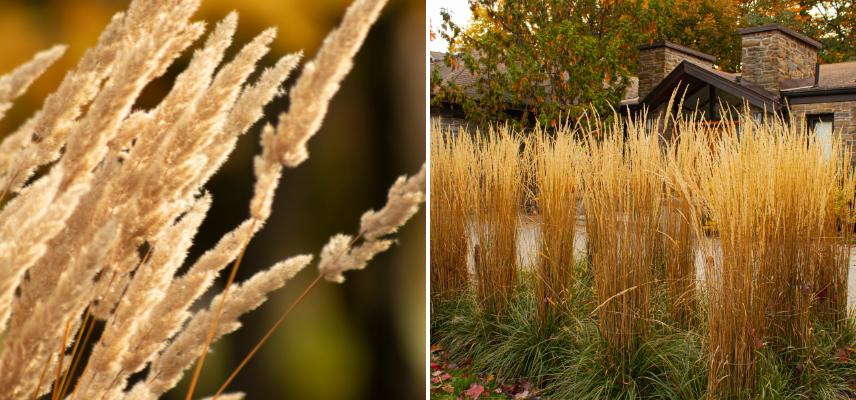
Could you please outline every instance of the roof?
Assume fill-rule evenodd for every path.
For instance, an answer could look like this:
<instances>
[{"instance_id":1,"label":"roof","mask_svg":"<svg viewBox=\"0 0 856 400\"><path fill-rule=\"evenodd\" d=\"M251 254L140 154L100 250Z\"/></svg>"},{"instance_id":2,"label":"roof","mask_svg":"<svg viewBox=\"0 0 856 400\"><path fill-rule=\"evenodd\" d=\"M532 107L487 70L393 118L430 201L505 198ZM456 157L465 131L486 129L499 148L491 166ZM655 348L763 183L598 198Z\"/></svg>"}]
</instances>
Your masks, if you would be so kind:
<instances>
[{"instance_id":1,"label":"roof","mask_svg":"<svg viewBox=\"0 0 856 400\"><path fill-rule=\"evenodd\" d=\"M639 50L643 50L654 49L663 47L675 50L695 57L704 60L715 63L717 58L716 57L690 48L667 41L659 42L647 45L641 45L637 47Z\"/></svg>"},{"instance_id":2,"label":"roof","mask_svg":"<svg viewBox=\"0 0 856 400\"><path fill-rule=\"evenodd\" d=\"M818 41L800 33L778 24L769 24L767 25L750 27L739 29L738 32L742 35L771 31L777 30L805 44L818 50L822 48L822 44Z\"/></svg>"},{"instance_id":3,"label":"roof","mask_svg":"<svg viewBox=\"0 0 856 400\"><path fill-rule=\"evenodd\" d=\"M475 95L475 88L476 76L468 69L462 66L455 68L448 66L444 61L447 53L437 52L430 52L430 64L432 71L438 71L439 76L443 82L450 82L464 89L465 93L469 95ZM628 77L628 84L621 104L638 100L638 79L635 75ZM504 65L499 65L500 70L504 68ZM549 87L549 82L544 84Z\"/></svg>"},{"instance_id":4,"label":"roof","mask_svg":"<svg viewBox=\"0 0 856 400\"><path fill-rule=\"evenodd\" d=\"M446 53L432 51L430 54L430 66L432 71L437 70L440 78L445 83L451 82L457 86L463 88L465 92L469 95L475 94L475 90L474 86L476 78L469 69L464 67L454 68L445 63ZM436 92L436 88L431 90Z\"/></svg>"},{"instance_id":5,"label":"roof","mask_svg":"<svg viewBox=\"0 0 856 400\"><path fill-rule=\"evenodd\" d=\"M748 99L751 103L760 107L777 108L779 103L779 93L772 93L758 86L741 80L741 76L691 62L684 61L643 99L638 99L638 78L634 76L629 77L628 85L620 105L629 106L644 102L650 105L668 99L677 82L682 80L686 83L711 84L729 93ZM856 61L820 65L818 82L815 87L814 77L783 81L781 85L781 97L787 97L790 104L817 102L824 96L824 101L849 101L856 93ZM476 78L468 69L461 67L453 69L444 63L446 53L430 52L431 68L438 71L442 80L452 82L465 90L466 94L475 94L474 86ZM657 93L661 97L652 96L661 86L670 88ZM651 46L679 46L667 42Z\"/></svg>"},{"instance_id":6,"label":"roof","mask_svg":"<svg viewBox=\"0 0 856 400\"><path fill-rule=\"evenodd\" d=\"M839 63L818 65L818 77L816 86L813 77L800 80L794 80L783 82L782 96L787 98L788 104L800 104L851 101L856 101L856 61Z\"/></svg>"},{"instance_id":7,"label":"roof","mask_svg":"<svg viewBox=\"0 0 856 400\"><path fill-rule=\"evenodd\" d=\"M814 76L802 79L789 80L782 82L782 89L783 93L791 93L811 90L816 91L856 87L856 61L827 64L821 64L819 67L819 77L816 86Z\"/></svg>"},{"instance_id":8,"label":"roof","mask_svg":"<svg viewBox=\"0 0 856 400\"><path fill-rule=\"evenodd\" d=\"M638 98L639 80L637 76L629 76L628 79L628 85L626 89L624 97L621 101L621 105L625 105L638 103Z\"/></svg>"},{"instance_id":9,"label":"roof","mask_svg":"<svg viewBox=\"0 0 856 400\"><path fill-rule=\"evenodd\" d=\"M826 89L849 87L856 87L856 61L850 61L852 62L847 62L828 64L821 64L819 77L818 88L828 88Z\"/></svg>"},{"instance_id":10,"label":"roof","mask_svg":"<svg viewBox=\"0 0 856 400\"><path fill-rule=\"evenodd\" d=\"M721 71L684 60L656 86L641 102L651 108L668 101L679 84L686 85L687 93L692 93L708 85L714 86L718 89L737 97L746 99L749 103L755 106L772 110L779 107L778 95L770 92L756 85L745 82L740 79L740 75Z\"/></svg>"}]
</instances>

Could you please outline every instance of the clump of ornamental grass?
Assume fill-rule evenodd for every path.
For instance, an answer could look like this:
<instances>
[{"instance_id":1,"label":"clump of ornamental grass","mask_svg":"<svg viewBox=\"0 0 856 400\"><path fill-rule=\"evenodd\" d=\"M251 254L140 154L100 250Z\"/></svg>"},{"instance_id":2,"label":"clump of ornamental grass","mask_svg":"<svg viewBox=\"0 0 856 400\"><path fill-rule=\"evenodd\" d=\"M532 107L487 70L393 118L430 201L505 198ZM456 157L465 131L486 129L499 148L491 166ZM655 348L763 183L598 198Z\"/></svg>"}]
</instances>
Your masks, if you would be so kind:
<instances>
[{"instance_id":1,"label":"clump of ornamental grass","mask_svg":"<svg viewBox=\"0 0 856 400\"><path fill-rule=\"evenodd\" d=\"M239 317L261 305L268 296L310 263L312 255L300 255L284 260L240 283L233 282L245 247L270 216L273 198L283 167L295 168L308 157L307 142L319 129L330 101L385 2L381 0L357 0L347 11L339 28L331 32L313 60L305 65L290 94L290 109L281 115L276 126L266 125L261 135L262 153L256 157L254 195L249 205L250 216L181 273L191 242L211 205L212 197L201 189L234 149L237 139L261 118L263 107L281 93L280 86L299 62L300 54L286 55L252 82L248 81L276 34L267 29L242 48L233 59L223 62L238 22L234 12L216 25L167 95L156 107L146 110L133 107L143 88L166 71L176 58L206 32L204 23L191 21L200 0L134 0L126 12L115 15L94 48L90 49L35 115L0 144L0 194L7 201L0 212L0 331L4 337L0 358L0 398L155 399L168 391L196 363L187 397L191 398L211 343L240 327ZM344 271L362 268L376 254L392 246L390 236L416 212L423 199L425 168L417 176L400 178L392 187L385 207L364 213L356 236L336 235L320 250L319 275L303 295L323 279L342 283ZM64 51L59 46L36 56L32 61L0 79L0 112L5 111L17 96ZM208 303L201 299L222 270L231 265L226 287ZM240 398L222 393L235 374L264 342L264 337L214 396ZM104 328L93 334L96 323ZM272 330L289 314L285 312Z\"/></svg>"},{"instance_id":2,"label":"clump of ornamental grass","mask_svg":"<svg viewBox=\"0 0 856 400\"><path fill-rule=\"evenodd\" d=\"M472 354L473 366L489 370L502 380L526 380L540 386L551 373L560 360L566 357L569 344L559 325L547 325L533 316L537 311L538 302L536 285L537 279L534 272L523 272L521 276L521 283L503 318L494 320L489 327L487 339L488 346L482 346Z\"/></svg>"},{"instance_id":3,"label":"clump of ornamental grass","mask_svg":"<svg viewBox=\"0 0 856 400\"><path fill-rule=\"evenodd\" d=\"M847 320L847 291L848 273L850 266L850 246L853 242L856 219L854 212L854 193L852 189L856 180L851 164L852 152L837 148L833 154L839 155L834 165L836 169L836 180L832 195L827 204L826 217L823 222L822 235L819 239L819 252L815 254L817 266L814 271L814 290L817 301L812 311L824 323L834 325L841 321Z\"/></svg>"},{"instance_id":4,"label":"clump of ornamental grass","mask_svg":"<svg viewBox=\"0 0 856 400\"><path fill-rule=\"evenodd\" d=\"M666 168L663 175L666 185L663 202L663 215L660 228L663 247L664 275L669 300L667 304L671 319L680 325L687 328L697 322L698 306L698 296L695 259L695 249L697 245L697 233L694 229L694 218L692 206L694 199L689 198L680 192L680 182L684 180L697 183L699 178L696 171L698 160L708 154L704 146L697 145L699 141L707 142L714 133L705 131L699 137L693 129L681 135L672 136L667 146L667 157L672 168ZM695 123L699 128L703 125Z\"/></svg>"},{"instance_id":5,"label":"clump of ornamental grass","mask_svg":"<svg viewBox=\"0 0 856 400\"><path fill-rule=\"evenodd\" d=\"M594 399L696 399L705 398L707 362L703 336L692 330L687 331L674 327L655 327L646 341L630 355L627 362L621 365L613 364L605 342L598 332L597 322L593 320L583 320L575 334L576 346L555 370L555 375L550 377L546 390L553 398Z\"/></svg>"},{"instance_id":6,"label":"clump of ornamental grass","mask_svg":"<svg viewBox=\"0 0 856 400\"><path fill-rule=\"evenodd\" d=\"M838 143L834 144L832 154L826 154L813 135L779 119L753 120L747 113L736 118L741 129L737 135L737 123L727 121L719 128L723 133L711 146L705 140L698 140L700 127L691 121L678 121L684 141L712 151L694 160L699 180L680 178L679 184L700 206L694 213L695 231L704 231L698 215L705 214L715 222L720 245L705 245L705 285L708 298L709 332L708 342L711 361L708 381L710 394L714 396L746 396L755 387L759 352L764 349L801 349L803 355L793 355L792 363L806 357L811 348L814 311L827 284L817 277L832 275L827 270L841 267L837 263L824 262L830 250L843 251L842 233L830 228L829 219L840 219L831 213L836 194L844 183L852 187L852 178L846 176L842 163L850 164Z\"/></svg>"},{"instance_id":7,"label":"clump of ornamental grass","mask_svg":"<svg viewBox=\"0 0 856 400\"><path fill-rule=\"evenodd\" d=\"M788 348L778 351L766 350L758 353L758 376L751 394L751 398L772 399L803 399L808 398L830 400L856 397L856 387L852 386L856 379L856 350L852 347L856 340L856 326L852 316L831 325L821 320L815 320L816 325L812 339L812 348L807 357L804 349Z\"/></svg>"},{"instance_id":8,"label":"clump of ornamental grass","mask_svg":"<svg viewBox=\"0 0 856 400\"><path fill-rule=\"evenodd\" d=\"M487 315L499 317L503 316L514 296L517 281L518 267L517 250L518 228L518 220L523 194L523 168L521 160L521 142L517 135L506 127L492 128L484 135L476 131L477 183L474 203L474 228L476 243L473 251L476 282L476 296L483 312Z\"/></svg>"},{"instance_id":9,"label":"clump of ornamental grass","mask_svg":"<svg viewBox=\"0 0 856 400\"><path fill-rule=\"evenodd\" d=\"M581 185L582 169L586 163L584 146L574 138L574 132L566 128L558 130L553 136L536 129L532 143L534 186L534 196L541 222L540 248L535 287L536 293L537 315L543 324L558 317L567 307L571 295L570 291L573 285L574 257L574 245L578 203L581 197Z\"/></svg>"},{"instance_id":10,"label":"clump of ornamental grass","mask_svg":"<svg viewBox=\"0 0 856 400\"><path fill-rule=\"evenodd\" d=\"M576 265L563 317L545 326L539 316L539 270L523 270L502 320L484 314L476 292L468 292L432 313L432 339L454 355L471 360L473 368L507 380L526 379L544 389L544 395L559 398L849 398L855 394L851 383L856 379L853 318L840 308L845 300L850 232L853 228L852 189L854 183L849 159L837 141L827 154L811 134L777 119L753 120L746 113L712 124L697 120L697 113L667 120L676 133L662 149L655 134L643 134L644 119L627 121L627 138L619 125L594 124L583 128L589 139L583 146L587 165L582 174L582 192L591 257ZM673 240L674 248L664 247L665 269L664 280L653 274L659 244ZM692 252L700 252L704 270L704 285L697 288ZM531 177L537 175L540 136L525 143L535 164ZM542 190L535 184L536 201Z\"/></svg>"},{"instance_id":11,"label":"clump of ornamental grass","mask_svg":"<svg viewBox=\"0 0 856 400\"><path fill-rule=\"evenodd\" d=\"M472 297L462 296L459 302L432 310L432 343L438 344L458 362L466 363L475 371L493 375L499 382L510 383L525 380L542 389L545 398L601 399L606 398L702 398L706 388L707 368L706 349L703 345L704 335L694 330L684 330L677 326L658 324L653 326L649 339L634 352L626 363L616 364L610 355L606 342L600 334L596 310L597 302L592 288L594 277L586 262L580 262L575 266L574 295L563 319L546 329L540 321L531 317L536 313L536 279L533 272L523 272L517 294L503 320L486 319L479 313Z\"/></svg>"},{"instance_id":12,"label":"clump of ornamental grass","mask_svg":"<svg viewBox=\"0 0 856 400\"><path fill-rule=\"evenodd\" d=\"M600 331L614 360L619 363L629 360L648 335L651 323L649 316L650 294L658 240L663 191L663 182L659 173L663 159L657 136L646 135L641 121L636 121L627 127L626 138L619 120L612 123L599 125L600 139L590 135L588 143L589 165L583 179L583 196L586 214L586 226L598 305L597 312Z\"/></svg>"},{"instance_id":13,"label":"clump of ornamental grass","mask_svg":"<svg viewBox=\"0 0 856 400\"><path fill-rule=\"evenodd\" d=\"M469 280L468 255L471 222L473 217L474 193L477 169L476 149L472 138L467 131L444 131L438 126L431 129L431 152L432 168L431 191L430 249L431 255L430 270L432 298L447 300L456 296L467 288Z\"/></svg>"}]
</instances>

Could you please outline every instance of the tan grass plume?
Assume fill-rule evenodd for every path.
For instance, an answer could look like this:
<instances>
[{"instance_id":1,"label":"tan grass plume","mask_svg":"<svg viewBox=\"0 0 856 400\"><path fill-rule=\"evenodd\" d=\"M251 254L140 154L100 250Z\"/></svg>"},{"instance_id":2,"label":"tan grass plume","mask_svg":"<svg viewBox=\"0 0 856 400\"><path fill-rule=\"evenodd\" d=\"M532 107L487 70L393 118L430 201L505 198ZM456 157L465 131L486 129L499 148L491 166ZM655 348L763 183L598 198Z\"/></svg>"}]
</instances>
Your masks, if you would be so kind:
<instances>
[{"instance_id":1,"label":"tan grass plume","mask_svg":"<svg viewBox=\"0 0 856 400\"><path fill-rule=\"evenodd\" d=\"M386 1L356 0L347 10L340 27L328 36L314 60L307 64L291 92L290 107L275 127L267 125L262 132L262 152L255 161L256 182L248 220L238 225L180 275L189 248L213 200L201 189L228 157L240 137L263 116L263 107L282 93L281 86L299 62L300 54L285 55L253 81L249 80L277 33L272 28L259 34L230 60L223 60L238 24L235 12L217 24L177 78L167 96L151 110L132 107L145 86L166 72L178 56L206 33L205 24L191 20L201 0L134 0L127 11L114 16L94 47L88 50L39 111L0 144L0 221L0 389L0 399L36 398L49 394L51 398L155 399L174 386L199 357L198 370L212 342L240 327L239 318L259 305L311 261L311 255L294 256L225 289L199 311L190 310L223 270L241 256L244 248L270 217L273 198L284 166L294 167L307 157L307 142L321 125L329 103ZM358 236L345 246L336 246L338 235L321 252L321 275L341 283L341 272L360 268L393 243L389 236L414 215L424 198L425 169L415 176L398 180L389 191L389 202L382 210L365 212ZM0 79L0 116L31 82L62 55L65 47L59 46L38 54L33 60ZM105 327L85 358L83 345L97 320ZM128 389L128 378L148 368L149 372ZM241 399L241 394L228 394L219 399ZM48 172L34 176L39 167Z\"/></svg>"}]
</instances>

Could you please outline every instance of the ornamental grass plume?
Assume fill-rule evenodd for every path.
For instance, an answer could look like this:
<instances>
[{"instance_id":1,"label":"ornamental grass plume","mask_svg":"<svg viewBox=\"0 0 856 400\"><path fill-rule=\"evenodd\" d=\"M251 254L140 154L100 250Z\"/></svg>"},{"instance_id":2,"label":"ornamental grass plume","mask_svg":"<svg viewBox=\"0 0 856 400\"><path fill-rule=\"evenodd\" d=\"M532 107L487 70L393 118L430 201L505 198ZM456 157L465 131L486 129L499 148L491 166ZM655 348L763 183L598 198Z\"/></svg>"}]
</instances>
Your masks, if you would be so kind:
<instances>
[{"instance_id":1,"label":"ornamental grass plume","mask_svg":"<svg viewBox=\"0 0 856 400\"><path fill-rule=\"evenodd\" d=\"M659 173L662 167L663 157L657 136L645 134L644 120L628 121L626 139L621 124L616 120L612 124L596 122L603 139L597 139L589 133L588 147L589 157L587 171L583 180L583 195L596 298L599 304L596 309L600 331L614 360L620 363L629 362L634 353L648 336L651 324L650 309L654 265L658 241L663 192L663 182Z\"/></svg>"},{"instance_id":2,"label":"ornamental grass plume","mask_svg":"<svg viewBox=\"0 0 856 400\"><path fill-rule=\"evenodd\" d=\"M682 171L672 176L684 176L679 183L682 192L692 198L694 230L699 237L705 229L704 218L712 221L720 246L707 245L700 247L706 261L704 268L708 318L708 341L710 357L708 392L715 397L745 397L754 390L762 348L800 358L795 362L805 362L813 357L811 343L815 324L841 300L827 298L842 295L836 289L847 266L852 222L852 190L854 183L849 156L837 139L828 155L814 135L798 125L776 118L756 120L747 112L723 122L718 129L721 134L714 140L701 140L707 134L696 121L680 122L681 139L698 157L694 158L695 179L686 178L686 169L673 161L669 168ZM834 313L837 320L844 320L844 309Z\"/></svg>"},{"instance_id":3,"label":"ornamental grass plume","mask_svg":"<svg viewBox=\"0 0 856 400\"><path fill-rule=\"evenodd\" d=\"M681 183L688 181L697 185L699 177L696 169L700 159L709 155L708 146L699 146L698 142L707 143L717 133L713 130L685 129L685 127L703 127L704 125L692 117L670 121L682 127L679 135L672 136L666 150L667 161L663 173L666 185L664 192L663 207L663 216L661 220L661 239L663 243L664 277L668 298L667 307L673 321L683 328L690 328L698 319L699 307L698 280L696 276L695 249L700 245L698 238L703 236L694 229L697 216L693 205L696 199L687 197L681 190Z\"/></svg>"},{"instance_id":4,"label":"ornamental grass plume","mask_svg":"<svg viewBox=\"0 0 856 400\"><path fill-rule=\"evenodd\" d=\"M474 144L469 132L463 131L443 130L438 124L431 129L432 194L430 205L431 211L430 262L432 298L447 300L453 299L462 294L468 287L470 276L468 268L468 246L473 216L473 190L476 186L475 174L477 170Z\"/></svg>"},{"instance_id":5,"label":"ornamental grass plume","mask_svg":"<svg viewBox=\"0 0 856 400\"><path fill-rule=\"evenodd\" d=\"M573 285L575 231L578 212L578 204L581 199L582 187L582 170L585 166L586 156L584 147L574 136L575 131L565 128L557 131L553 137L540 130L536 130L532 144L535 194L534 196L541 222L541 247L535 287L539 320L544 324L553 320L567 309Z\"/></svg>"},{"instance_id":6,"label":"ornamental grass plume","mask_svg":"<svg viewBox=\"0 0 856 400\"><path fill-rule=\"evenodd\" d=\"M262 132L262 152L255 160L256 181L248 219L223 236L219 243L184 270L188 250L213 200L202 188L230 155L239 137L263 116L263 107L281 94L281 86L300 61L300 53L287 55L249 82L277 33L273 28L260 33L229 61L223 61L237 26L237 14L230 14L215 26L160 104L148 110L133 108L144 86L166 72L178 56L206 33L204 23L190 21L201 0L133 0L126 12L115 15L95 46L87 51L54 93L47 97L41 110L3 141L0 156L0 196L7 201L0 212L0 333L4 338L0 354L0 399L49 398L156 399L175 385L194 362L198 363L187 395L189 399L211 343L240 327L239 317L259 306L274 291L311 262L312 255L299 255L280 262L243 282L232 284L245 247L267 220L283 166L295 167L307 158L307 142L319 129L329 102L350 69L352 60L384 5L385 0L357 0L348 8L340 27L328 36L314 60L307 64L290 94L290 109L281 115L276 126L267 125ZM423 200L425 169L413 178L402 178L391 188L387 207L363 215L358 246L341 252L332 263L328 244L321 253L320 275L341 283L343 271L362 268L374 255L393 244L388 237L411 218ZM0 116L30 83L63 53L64 47L54 47L0 79ZM200 309L194 306L229 264L233 264L224 290ZM100 334L91 335L95 324L104 324ZM241 398L238 393L218 398Z\"/></svg>"},{"instance_id":7,"label":"ornamental grass plume","mask_svg":"<svg viewBox=\"0 0 856 400\"><path fill-rule=\"evenodd\" d=\"M474 252L476 287L476 296L485 315L500 318L504 316L513 298L517 286L518 264L517 254L518 220L523 197L523 163L521 159L521 139L507 127L493 128L483 137L476 131L478 183L475 205L474 229L478 248Z\"/></svg>"}]
</instances>

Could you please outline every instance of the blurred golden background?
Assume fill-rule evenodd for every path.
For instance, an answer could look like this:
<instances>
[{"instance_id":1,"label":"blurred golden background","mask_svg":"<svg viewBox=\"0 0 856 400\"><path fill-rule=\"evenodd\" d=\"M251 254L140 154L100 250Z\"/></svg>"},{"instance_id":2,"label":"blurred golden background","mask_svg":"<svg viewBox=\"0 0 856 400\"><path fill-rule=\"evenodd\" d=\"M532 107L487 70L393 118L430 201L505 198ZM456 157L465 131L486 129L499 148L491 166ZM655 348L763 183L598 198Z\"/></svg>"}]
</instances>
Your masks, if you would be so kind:
<instances>
[{"instance_id":1,"label":"blurred golden background","mask_svg":"<svg viewBox=\"0 0 856 400\"><path fill-rule=\"evenodd\" d=\"M355 67L332 102L323 128L310 143L310 159L295 170L285 170L270 222L250 244L237 279L245 279L253 273L293 254L318 253L331 234L355 232L362 211L383 206L387 189L398 175L415 173L425 159L425 0L391 0L355 61ZM299 305L273 337L230 386L230 391L245 391L250 399L411 399L425 396L425 213L423 209L401 232L398 246L376 258L365 271L349 273L345 285L321 284ZM62 42L70 46L64 57L33 85L0 123L0 136L5 136L41 106L43 99L56 88L67 70L74 67L85 49L93 45L112 14L127 8L129 0L0 0L0 74L6 73L41 50ZM278 56L302 49L309 60L329 30L337 25L350 0L205 0L195 19L208 21L210 27L234 9L240 14L239 30L230 54L268 26L277 26L279 35L264 63L271 66ZM258 124L243 137L228 163L207 186L215 201L190 254L191 261L246 217L253 179L252 158L258 151ZM316 274L305 270L267 303L243 319L244 328L220 341L206 362L197 397L212 394L255 343ZM136 107L151 108L168 91L175 76L187 65L192 48L162 77L148 86ZM265 121L271 122L288 107L287 95L268 106ZM184 398L186 381L170 393L170 398Z\"/></svg>"}]
</instances>

